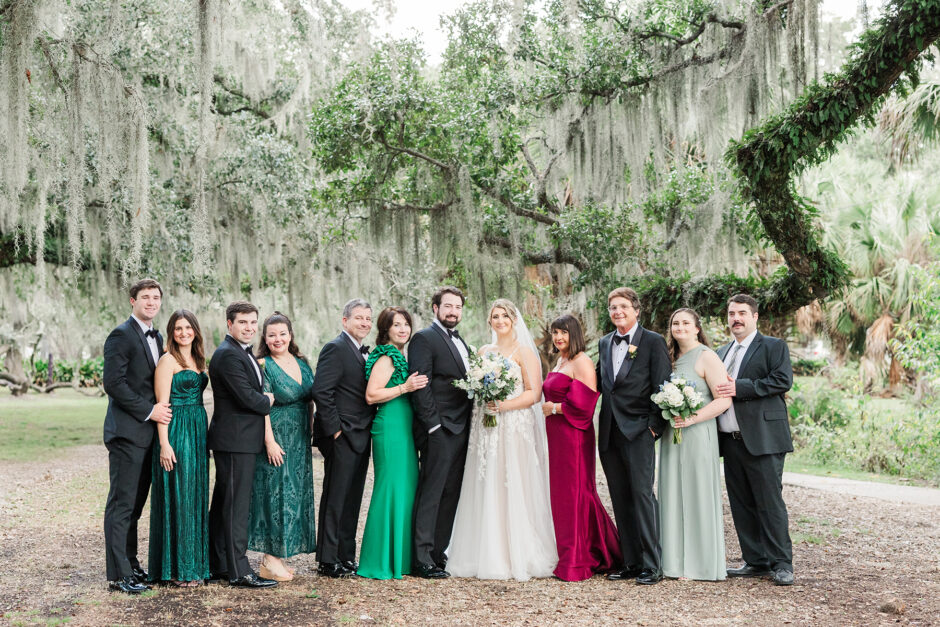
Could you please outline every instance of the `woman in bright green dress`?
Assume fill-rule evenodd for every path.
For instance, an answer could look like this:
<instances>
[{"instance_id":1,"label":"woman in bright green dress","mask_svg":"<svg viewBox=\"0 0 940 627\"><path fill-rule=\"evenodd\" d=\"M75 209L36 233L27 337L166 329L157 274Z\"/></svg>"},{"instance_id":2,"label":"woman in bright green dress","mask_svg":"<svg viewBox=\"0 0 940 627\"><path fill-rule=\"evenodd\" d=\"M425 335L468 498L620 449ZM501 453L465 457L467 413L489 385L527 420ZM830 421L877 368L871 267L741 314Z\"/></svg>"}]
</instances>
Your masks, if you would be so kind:
<instances>
[{"instance_id":1,"label":"woman in bright green dress","mask_svg":"<svg viewBox=\"0 0 940 627\"><path fill-rule=\"evenodd\" d=\"M208 559L208 451L206 438L208 420L201 396L208 384L202 337L196 317L188 310L178 310L171 315L167 328L167 351L159 361L154 376L155 391L158 402L169 402L173 414L169 425L157 424L158 437L154 444L151 497L149 561L149 576L154 581L165 581L181 587L199 586L209 576Z\"/></svg>"},{"instance_id":2,"label":"woman in bright green dress","mask_svg":"<svg viewBox=\"0 0 940 627\"><path fill-rule=\"evenodd\" d=\"M727 380L727 372L720 358L709 346L696 311L684 308L675 311L670 318L667 340L673 362L673 370L688 381L694 382L696 391L702 395L705 404L687 419L676 421L676 428L681 428L681 444L673 443L673 428L668 429L660 441L659 501L663 572L666 577L702 580L724 580L726 575L721 483L719 467L718 435L715 418L730 407L731 399L727 397L717 398L714 392L718 385Z\"/></svg>"},{"instance_id":3,"label":"woman in bright green dress","mask_svg":"<svg viewBox=\"0 0 940 627\"><path fill-rule=\"evenodd\" d=\"M258 357L265 371L265 392L273 392L275 399L269 415L265 419L265 452L257 455L249 519L249 549L264 553L259 570L260 577L289 582L293 577L293 570L284 564L283 559L302 553L316 552L315 511L309 405L312 398L313 372L296 345L290 320L279 312L275 312L264 321Z\"/></svg>"},{"instance_id":4,"label":"woman in bright green dress","mask_svg":"<svg viewBox=\"0 0 940 627\"><path fill-rule=\"evenodd\" d=\"M408 394L427 385L427 377L418 373L408 374L408 366L403 350L411 335L411 316L401 307L388 307L379 314L377 321L377 346L366 359L365 370L367 382L366 399L368 403L379 405L371 431L374 474L374 485L361 547L358 575L374 579L399 579L410 573L412 557L412 516L418 477L418 463L412 429L413 414Z\"/></svg>"}]
</instances>

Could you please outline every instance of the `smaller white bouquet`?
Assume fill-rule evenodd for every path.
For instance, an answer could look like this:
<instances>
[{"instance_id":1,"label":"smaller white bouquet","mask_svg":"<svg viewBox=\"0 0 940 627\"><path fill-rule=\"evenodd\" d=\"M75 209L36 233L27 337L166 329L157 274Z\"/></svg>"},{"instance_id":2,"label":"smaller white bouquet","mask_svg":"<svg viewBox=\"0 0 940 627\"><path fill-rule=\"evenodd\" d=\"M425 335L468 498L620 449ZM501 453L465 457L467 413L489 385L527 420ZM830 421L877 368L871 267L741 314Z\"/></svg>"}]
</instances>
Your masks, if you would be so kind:
<instances>
[{"instance_id":1,"label":"smaller white bouquet","mask_svg":"<svg viewBox=\"0 0 940 627\"><path fill-rule=\"evenodd\" d=\"M705 404L702 396L695 388L695 383L687 380L674 371L671 375L669 380L660 385L660 391L652 395L651 399L662 411L663 417L668 420L673 428L673 443L678 444L682 442L681 428L675 428L675 421L677 417L685 419L692 415Z\"/></svg>"},{"instance_id":2,"label":"smaller white bouquet","mask_svg":"<svg viewBox=\"0 0 940 627\"><path fill-rule=\"evenodd\" d=\"M456 380L452 382L454 386L467 392L469 398L484 406L490 402L505 400L514 391L516 383L516 375L519 370L518 364L503 356L497 351L486 352L481 356L471 353L469 359L470 366L464 379ZM488 427L493 427L497 425L496 415L484 409L483 426Z\"/></svg>"}]
</instances>

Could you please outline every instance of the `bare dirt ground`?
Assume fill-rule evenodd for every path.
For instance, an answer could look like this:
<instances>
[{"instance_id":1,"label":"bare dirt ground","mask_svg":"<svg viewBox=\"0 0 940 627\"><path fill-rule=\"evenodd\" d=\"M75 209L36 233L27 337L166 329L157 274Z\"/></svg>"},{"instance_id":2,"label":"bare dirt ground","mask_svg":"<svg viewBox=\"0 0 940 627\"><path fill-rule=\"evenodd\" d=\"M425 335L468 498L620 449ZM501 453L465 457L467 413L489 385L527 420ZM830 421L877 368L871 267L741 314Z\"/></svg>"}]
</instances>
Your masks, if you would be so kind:
<instances>
[{"instance_id":1,"label":"bare dirt ground","mask_svg":"<svg viewBox=\"0 0 940 627\"><path fill-rule=\"evenodd\" d=\"M146 625L312 625L341 623L504 625L588 624L917 625L940 624L940 506L890 502L793 486L785 487L794 546L797 585L777 588L768 581L748 579L719 582L667 581L651 587L609 582L599 576L581 584L539 579L524 583L459 579L432 582L410 577L400 581L334 580L317 577L315 555L294 557L297 579L274 590L246 591L215 585L192 590L161 588L137 598L106 592L101 523L107 486L106 450L100 445L69 448L54 462L0 462L0 624ZM739 549L726 505L727 556L730 566L739 564ZM142 558L146 553L147 513L141 523ZM602 473L599 478L603 499L607 499ZM315 460L315 471L322 473L322 460ZM365 520L369 486L360 524Z\"/></svg>"}]
</instances>

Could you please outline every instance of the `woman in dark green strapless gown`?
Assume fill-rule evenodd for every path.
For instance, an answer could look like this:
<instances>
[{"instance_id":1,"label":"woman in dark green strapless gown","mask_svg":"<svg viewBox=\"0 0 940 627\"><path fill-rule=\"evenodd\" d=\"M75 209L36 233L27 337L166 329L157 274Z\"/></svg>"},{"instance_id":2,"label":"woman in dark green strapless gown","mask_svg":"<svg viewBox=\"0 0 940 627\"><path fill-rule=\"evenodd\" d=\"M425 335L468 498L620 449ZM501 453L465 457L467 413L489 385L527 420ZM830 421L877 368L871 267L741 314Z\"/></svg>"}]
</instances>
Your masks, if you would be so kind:
<instances>
[{"instance_id":1,"label":"woman in dark green strapless gown","mask_svg":"<svg viewBox=\"0 0 940 627\"><path fill-rule=\"evenodd\" d=\"M208 418L202 401L202 394L208 384L201 333L195 315L185 310L178 310L171 316L167 329L167 352L159 361L154 377L157 400L171 404L172 419L169 425L157 424L158 438L154 444L151 498L149 562L149 576L154 581L168 581L183 587L198 585L209 576L208 559L208 452L206 439Z\"/></svg>"},{"instance_id":2,"label":"woman in dark green strapless gown","mask_svg":"<svg viewBox=\"0 0 940 627\"><path fill-rule=\"evenodd\" d=\"M285 582L293 579L293 571L281 561L299 553L311 553L316 551L315 513L309 404L312 398L313 372L294 342L292 327L288 318L276 311L264 321L262 332L262 343L258 352L265 370L265 391L274 393L275 401L266 420L265 435L266 452L258 455L256 463L249 520L249 549L265 553L258 572L263 577Z\"/></svg>"},{"instance_id":3,"label":"woman in dark green strapless gown","mask_svg":"<svg viewBox=\"0 0 940 627\"><path fill-rule=\"evenodd\" d=\"M402 352L411 335L411 316L401 307L388 307L381 312L377 320L377 347L366 357L365 372L367 382L366 401L379 406L372 427L372 448L374 472L374 485L361 547L358 576L376 579L401 579L403 574L410 574L412 558L412 516L418 477L418 463L412 429L413 414L409 398L410 392L427 386L427 377L416 373L409 376L407 361Z\"/></svg>"}]
</instances>

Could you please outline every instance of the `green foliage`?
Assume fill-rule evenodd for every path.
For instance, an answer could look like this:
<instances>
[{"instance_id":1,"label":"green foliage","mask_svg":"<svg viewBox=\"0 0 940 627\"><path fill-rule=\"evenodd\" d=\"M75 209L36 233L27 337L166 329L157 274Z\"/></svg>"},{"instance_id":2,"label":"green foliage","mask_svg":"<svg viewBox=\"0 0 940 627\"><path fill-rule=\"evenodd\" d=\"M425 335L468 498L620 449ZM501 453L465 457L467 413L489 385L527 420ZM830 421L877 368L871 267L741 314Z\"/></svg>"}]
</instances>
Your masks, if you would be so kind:
<instances>
[{"instance_id":1,"label":"green foliage","mask_svg":"<svg viewBox=\"0 0 940 627\"><path fill-rule=\"evenodd\" d=\"M828 158L859 121L870 123L877 108L889 92L904 93L917 79L917 72L929 47L940 35L940 2L936 0L896 0L888 5L883 16L859 38L840 73L826 75L823 83L814 83L784 111L745 133L741 140L732 142L725 158L739 177L743 198L752 204L768 236L785 259L802 288L795 296L794 306L839 292L848 280L848 268L835 252L821 243L815 227L816 212L812 205L795 192L793 177Z\"/></svg>"},{"instance_id":2,"label":"green foliage","mask_svg":"<svg viewBox=\"0 0 940 627\"><path fill-rule=\"evenodd\" d=\"M85 360L80 363L67 360L53 360L52 383L71 383L78 379L77 383L83 387L96 387L101 383L103 375L103 356ZM24 362L24 369L29 375L31 380L35 385L44 386L49 382L48 375L49 368L47 359L37 358L32 363Z\"/></svg>"},{"instance_id":3,"label":"green foliage","mask_svg":"<svg viewBox=\"0 0 940 627\"><path fill-rule=\"evenodd\" d=\"M940 481L940 424L935 413L914 407L898 399L872 399L866 395L857 370L837 369L820 376L798 380L791 391L789 406L796 451L823 465L841 465L866 471L884 473L935 482Z\"/></svg>"},{"instance_id":4,"label":"green foliage","mask_svg":"<svg viewBox=\"0 0 940 627\"><path fill-rule=\"evenodd\" d=\"M691 220L696 208L709 199L714 190L714 185L706 169L706 164L700 161L670 167L666 174L665 181L641 203L642 212L649 222L671 225L680 219Z\"/></svg>"},{"instance_id":5,"label":"green foliage","mask_svg":"<svg viewBox=\"0 0 940 627\"><path fill-rule=\"evenodd\" d=\"M580 207L569 207L549 229L549 234L556 247L568 247L574 257L583 260L582 271L574 278L574 285L578 288L609 285L613 279L611 270L628 258L643 254L643 237L638 227L630 218L630 213L590 202Z\"/></svg>"},{"instance_id":6,"label":"green foliage","mask_svg":"<svg viewBox=\"0 0 940 627\"><path fill-rule=\"evenodd\" d=\"M828 360L820 358L815 359L811 358L800 358L792 361L792 368L795 376L812 376L818 374L828 366Z\"/></svg>"},{"instance_id":7,"label":"green foliage","mask_svg":"<svg viewBox=\"0 0 940 627\"><path fill-rule=\"evenodd\" d=\"M892 344L895 356L908 368L916 372L925 379L934 394L940 393L940 261L935 261L929 267L917 270L919 291L912 295L913 304L920 312L920 316L911 319L900 327Z\"/></svg>"}]
</instances>

